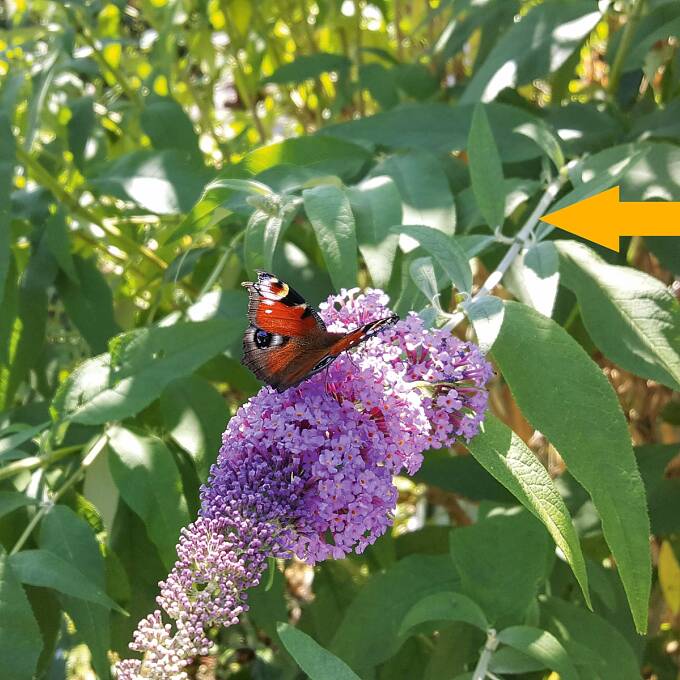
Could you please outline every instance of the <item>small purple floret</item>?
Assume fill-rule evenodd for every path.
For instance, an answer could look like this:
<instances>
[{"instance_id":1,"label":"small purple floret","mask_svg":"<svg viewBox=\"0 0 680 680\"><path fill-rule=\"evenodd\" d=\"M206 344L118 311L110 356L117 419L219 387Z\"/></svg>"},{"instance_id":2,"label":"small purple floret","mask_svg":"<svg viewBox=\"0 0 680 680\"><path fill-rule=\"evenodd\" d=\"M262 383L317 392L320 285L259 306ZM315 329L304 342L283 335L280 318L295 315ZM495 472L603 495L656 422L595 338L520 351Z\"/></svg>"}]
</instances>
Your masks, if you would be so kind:
<instances>
[{"instance_id":1,"label":"small purple floret","mask_svg":"<svg viewBox=\"0 0 680 680\"><path fill-rule=\"evenodd\" d=\"M343 354L329 368L281 395L267 386L245 404L229 422L217 461L201 491L200 518L183 530L177 547L178 559L167 579L160 584L159 609L140 622L130 647L143 655L143 660L124 660L117 665L118 680L130 680L136 677L186 679L185 668L196 655L207 654L211 645L207 632L211 627L234 625L247 607L247 590L257 585L270 557L297 557L310 563L363 551L390 527L398 498L392 477L404 470L411 475L420 467L424 451L476 436L488 404L485 385L494 372L477 347L441 330L426 330L419 316L413 314L357 348L351 358ZM389 316L388 297L380 291L352 289L321 304L321 315L331 331L351 330L367 322Z\"/></svg>"}]
</instances>

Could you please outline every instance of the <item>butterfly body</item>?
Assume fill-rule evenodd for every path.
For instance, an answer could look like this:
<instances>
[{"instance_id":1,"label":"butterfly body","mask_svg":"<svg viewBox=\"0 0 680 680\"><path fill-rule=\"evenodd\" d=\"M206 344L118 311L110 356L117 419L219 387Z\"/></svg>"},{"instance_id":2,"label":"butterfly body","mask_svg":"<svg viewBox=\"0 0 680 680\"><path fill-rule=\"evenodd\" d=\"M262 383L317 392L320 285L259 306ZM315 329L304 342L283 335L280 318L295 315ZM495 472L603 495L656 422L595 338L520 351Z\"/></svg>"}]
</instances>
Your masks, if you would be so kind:
<instances>
[{"instance_id":1,"label":"butterfly body","mask_svg":"<svg viewBox=\"0 0 680 680\"><path fill-rule=\"evenodd\" d=\"M252 371L257 377L281 392L296 385L330 365L342 352L352 348L397 321L399 317L393 316L368 323L355 330L345 333L329 332L319 314L308 305L302 296L284 282L266 272L258 271L258 282L243 282L249 293L248 317L250 324L244 334L243 344L244 352L242 363Z\"/></svg>"}]
</instances>

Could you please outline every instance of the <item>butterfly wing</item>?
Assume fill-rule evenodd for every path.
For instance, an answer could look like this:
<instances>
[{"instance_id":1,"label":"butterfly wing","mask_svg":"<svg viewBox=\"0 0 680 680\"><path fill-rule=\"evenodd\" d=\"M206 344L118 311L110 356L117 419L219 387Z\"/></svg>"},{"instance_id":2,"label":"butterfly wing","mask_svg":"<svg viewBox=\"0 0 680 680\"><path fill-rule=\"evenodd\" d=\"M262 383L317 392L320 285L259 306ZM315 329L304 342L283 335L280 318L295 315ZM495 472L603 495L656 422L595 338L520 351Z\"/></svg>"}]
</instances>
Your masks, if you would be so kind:
<instances>
[{"instance_id":1,"label":"butterfly wing","mask_svg":"<svg viewBox=\"0 0 680 680\"><path fill-rule=\"evenodd\" d=\"M289 337L305 337L312 333L326 330L325 325L316 311L308 305L302 296L291 287L271 274L258 270L258 282L245 282L241 285L247 288L249 295L248 317L250 324L264 331Z\"/></svg>"},{"instance_id":2,"label":"butterfly wing","mask_svg":"<svg viewBox=\"0 0 680 680\"><path fill-rule=\"evenodd\" d=\"M332 333L327 331L324 323L315 310L308 305L302 296L284 282L266 272L258 271L258 282L243 282L249 293L248 316L250 323L243 340L244 353L242 363L260 379L281 392L293 387L330 365L340 353L356 346L397 321L398 317L394 316L369 323L349 333Z\"/></svg>"}]
</instances>

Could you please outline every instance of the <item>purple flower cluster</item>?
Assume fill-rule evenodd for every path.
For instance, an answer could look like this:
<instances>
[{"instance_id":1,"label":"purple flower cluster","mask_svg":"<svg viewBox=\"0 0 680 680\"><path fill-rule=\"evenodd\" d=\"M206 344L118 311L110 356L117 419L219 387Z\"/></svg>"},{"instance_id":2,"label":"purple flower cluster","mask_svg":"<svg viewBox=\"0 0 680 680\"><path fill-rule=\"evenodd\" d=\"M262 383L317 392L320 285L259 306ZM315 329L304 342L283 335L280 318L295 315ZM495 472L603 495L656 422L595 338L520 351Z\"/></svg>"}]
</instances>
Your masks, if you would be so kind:
<instances>
[{"instance_id":1,"label":"purple flower cluster","mask_svg":"<svg viewBox=\"0 0 680 680\"><path fill-rule=\"evenodd\" d=\"M298 557L310 563L364 550L389 528L398 495L392 477L403 469L412 474L420 467L423 451L476 435L486 409L487 394L484 388L493 371L476 347L440 330L428 330L414 313L348 355L341 356L324 372L281 394L265 387L237 412L225 432L219 456L201 493L201 517L181 533L177 563L160 590L159 609L140 623L130 648L143 654L143 660L126 660L117 665L118 678L185 678L184 667L196 654L205 654L211 645L205 631L216 625L233 625L246 607L247 590L258 583L268 557ZM330 330L349 330L390 313L387 296L378 290L360 294L357 289L343 292L321 306L321 314ZM161 609L173 624L163 622Z\"/></svg>"}]
</instances>

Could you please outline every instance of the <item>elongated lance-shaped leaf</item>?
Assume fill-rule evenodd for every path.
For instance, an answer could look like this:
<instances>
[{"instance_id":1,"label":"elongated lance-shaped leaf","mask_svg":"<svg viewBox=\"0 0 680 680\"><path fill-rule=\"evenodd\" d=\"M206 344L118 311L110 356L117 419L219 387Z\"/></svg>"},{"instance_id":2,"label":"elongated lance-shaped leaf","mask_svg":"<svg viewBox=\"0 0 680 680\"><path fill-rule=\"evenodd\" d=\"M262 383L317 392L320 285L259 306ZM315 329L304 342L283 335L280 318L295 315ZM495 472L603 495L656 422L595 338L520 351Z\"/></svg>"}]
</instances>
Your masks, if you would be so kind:
<instances>
[{"instance_id":1,"label":"elongated lance-shaped leaf","mask_svg":"<svg viewBox=\"0 0 680 680\"><path fill-rule=\"evenodd\" d=\"M642 480L636 465L626 421L614 391L601 371L576 341L559 325L523 304L506 301L504 323L492 353L525 417L555 445L573 475L589 493L601 518L604 535L615 559L638 631L643 632L647 629L648 605L651 583L651 564L649 548L649 523Z\"/></svg>"}]
</instances>

